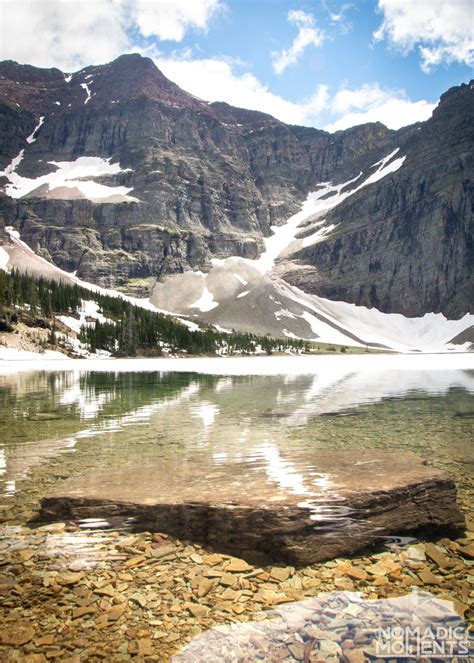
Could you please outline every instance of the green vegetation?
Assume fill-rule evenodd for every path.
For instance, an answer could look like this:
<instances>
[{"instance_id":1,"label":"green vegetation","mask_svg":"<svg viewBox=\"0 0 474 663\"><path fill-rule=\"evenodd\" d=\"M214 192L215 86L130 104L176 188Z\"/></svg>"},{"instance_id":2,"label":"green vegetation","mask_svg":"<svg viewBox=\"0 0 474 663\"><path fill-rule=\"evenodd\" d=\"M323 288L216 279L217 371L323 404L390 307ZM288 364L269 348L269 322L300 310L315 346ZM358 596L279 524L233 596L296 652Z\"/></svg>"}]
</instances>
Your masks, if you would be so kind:
<instances>
[{"instance_id":1,"label":"green vegetation","mask_svg":"<svg viewBox=\"0 0 474 663\"><path fill-rule=\"evenodd\" d=\"M82 287L30 276L16 271L9 273L0 271L0 319L6 330L18 320L18 307L29 305L30 318L37 316L39 326L50 328L49 343L55 345L57 338L56 316L61 315L75 315L83 300L94 300L109 322L96 322L81 328L79 338L90 351L107 350L115 356L160 355L164 348L173 353L185 352L193 355L214 354L218 352L252 354L260 347L268 354L288 350L309 351L312 344L296 339L278 339L246 333L225 334L210 328L200 331L192 331L174 318L140 308L121 298L92 292Z\"/></svg>"}]
</instances>

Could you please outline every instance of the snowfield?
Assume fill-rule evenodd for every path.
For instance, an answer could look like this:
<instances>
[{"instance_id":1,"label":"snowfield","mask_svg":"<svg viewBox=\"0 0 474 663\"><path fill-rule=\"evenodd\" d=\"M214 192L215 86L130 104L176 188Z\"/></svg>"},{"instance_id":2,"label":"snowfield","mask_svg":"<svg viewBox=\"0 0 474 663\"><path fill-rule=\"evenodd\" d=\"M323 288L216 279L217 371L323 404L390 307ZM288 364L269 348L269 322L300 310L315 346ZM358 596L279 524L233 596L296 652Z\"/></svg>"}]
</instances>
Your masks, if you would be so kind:
<instances>
[{"instance_id":1,"label":"snowfield","mask_svg":"<svg viewBox=\"0 0 474 663\"><path fill-rule=\"evenodd\" d=\"M53 197L66 198L70 196L85 198L94 202L140 202L137 198L128 195L132 188L123 186L110 186L94 182L93 178L121 173L130 171L130 169L122 169L118 163L111 164L109 159L104 159L100 157L79 157L75 161L47 162L56 168L56 171L34 178L25 177L18 174L17 170L24 156L24 149L20 152L4 170L0 171L0 175L7 178L9 182L4 188L5 193L13 198L19 198L29 195L36 195L40 197ZM30 144L36 141L35 137L44 121L43 116L33 132L26 140Z\"/></svg>"},{"instance_id":2,"label":"snowfield","mask_svg":"<svg viewBox=\"0 0 474 663\"><path fill-rule=\"evenodd\" d=\"M334 340L335 327L342 328L364 340L363 345L373 346L380 345L402 352L418 352L468 351L470 344L454 345L448 343L463 331L474 324L474 315L467 314L459 320L449 320L443 314L427 313L423 317L411 318L396 313L386 314L374 308L371 309L342 301L338 302L305 293L299 289L281 281L278 288L280 293L286 295L292 300L300 303L320 316L324 316L328 324L333 326L326 342L348 343L346 334L346 340ZM328 337L328 327L320 328L321 321L316 318L314 331L323 337ZM351 345L362 345L352 341Z\"/></svg>"},{"instance_id":3,"label":"snowfield","mask_svg":"<svg viewBox=\"0 0 474 663\"><path fill-rule=\"evenodd\" d=\"M326 299L306 293L280 279L271 278L277 258L308 246L329 237L337 227L326 223L325 214L355 193L401 168L406 156L394 158L400 152L398 148L370 167L375 170L363 179L363 171L348 181L335 185L330 182L321 183L316 191L309 194L300 211L281 226L272 227L273 235L265 239L265 250L257 260L251 260L235 256L224 259L214 259L209 273L189 272L169 277L164 284L157 284L151 300L157 306L185 313L196 308L200 310L205 321L224 328L247 329L250 321L261 318L261 323L250 330L325 343L332 343L362 347L376 347L390 349L400 352L463 352L469 350L470 343L459 345L450 343L456 336L474 324L474 316L468 314L459 320L449 320L442 314L429 313L419 318L408 318L400 314L386 314L374 309ZM297 236L304 221L304 233L314 230L302 238ZM199 293L196 300L196 288Z\"/></svg>"}]
</instances>

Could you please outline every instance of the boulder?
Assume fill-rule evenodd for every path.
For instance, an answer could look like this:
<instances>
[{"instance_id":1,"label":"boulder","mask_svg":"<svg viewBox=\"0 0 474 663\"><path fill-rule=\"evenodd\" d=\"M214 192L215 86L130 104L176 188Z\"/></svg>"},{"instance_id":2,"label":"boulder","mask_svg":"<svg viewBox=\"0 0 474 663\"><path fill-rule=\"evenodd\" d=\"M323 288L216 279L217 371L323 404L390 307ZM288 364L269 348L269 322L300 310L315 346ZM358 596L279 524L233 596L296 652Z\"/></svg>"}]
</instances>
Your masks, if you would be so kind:
<instances>
[{"instance_id":1,"label":"boulder","mask_svg":"<svg viewBox=\"0 0 474 663\"><path fill-rule=\"evenodd\" d=\"M353 553L388 536L427 527L434 528L459 527L463 525L463 518L456 503L456 487L449 474L427 465L413 453L338 451L318 452L290 460L273 457L255 473L245 462L228 466L228 470L205 476L184 463L174 469L165 461L144 467L105 470L63 482L60 488L42 500L41 518L45 520L63 520L131 518L135 529L164 532L242 557L263 553L272 559L298 565L305 565Z\"/></svg>"}]
</instances>

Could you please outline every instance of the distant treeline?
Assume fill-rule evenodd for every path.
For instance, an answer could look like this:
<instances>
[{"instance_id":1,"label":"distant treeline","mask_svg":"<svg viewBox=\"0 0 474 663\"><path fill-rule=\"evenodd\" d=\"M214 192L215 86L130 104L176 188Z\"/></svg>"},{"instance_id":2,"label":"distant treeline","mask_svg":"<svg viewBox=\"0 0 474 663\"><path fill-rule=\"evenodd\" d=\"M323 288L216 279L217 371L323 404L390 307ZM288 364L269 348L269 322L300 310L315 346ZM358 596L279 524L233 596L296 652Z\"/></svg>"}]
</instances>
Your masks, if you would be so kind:
<instances>
[{"instance_id":1,"label":"distant treeline","mask_svg":"<svg viewBox=\"0 0 474 663\"><path fill-rule=\"evenodd\" d=\"M164 347L171 352L186 352L190 354L214 354L219 352L252 354L260 348L269 354L290 349L299 351L309 349L310 344L302 340L278 339L246 333L225 334L210 328L199 331L192 331L174 318L138 307L123 299L90 291L80 286L30 276L14 270L10 273L0 270L0 316L7 322L15 322L18 316L16 307L29 306L28 312L31 317L45 317L52 325L51 343L55 341L56 317L60 315L75 315L83 300L96 301L103 315L111 322L95 322L81 328L79 338L90 351L105 350L116 356L160 355Z\"/></svg>"}]
</instances>

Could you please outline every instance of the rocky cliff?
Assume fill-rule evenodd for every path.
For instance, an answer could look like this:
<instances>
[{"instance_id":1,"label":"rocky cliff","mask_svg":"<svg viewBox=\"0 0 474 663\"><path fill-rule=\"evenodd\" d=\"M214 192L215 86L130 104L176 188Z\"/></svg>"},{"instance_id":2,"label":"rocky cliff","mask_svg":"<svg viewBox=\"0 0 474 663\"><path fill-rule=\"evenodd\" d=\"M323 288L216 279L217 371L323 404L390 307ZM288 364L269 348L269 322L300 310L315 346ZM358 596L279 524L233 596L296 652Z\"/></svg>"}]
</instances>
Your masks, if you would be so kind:
<instances>
[{"instance_id":1,"label":"rocky cliff","mask_svg":"<svg viewBox=\"0 0 474 663\"><path fill-rule=\"evenodd\" d=\"M196 99L165 78L149 58L126 54L108 65L88 67L71 75L8 62L0 63L0 164L4 193L0 199L0 229L12 225L39 255L88 281L147 296L158 278L188 270L209 270L211 258L234 255L253 259L262 252L264 238L271 235L271 226L281 224L321 182L346 182L397 148L407 158L402 169L360 191L328 213L327 222L336 228L318 243L286 255L277 268L291 284L323 296L377 307L384 311L418 315L435 310L456 317L469 310L469 260L472 255L472 231L470 175L472 171L472 87L453 88L443 98L431 121L393 132L377 122L331 134L311 128L288 126L268 115Z\"/></svg>"},{"instance_id":2,"label":"rocky cliff","mask_svg":"<svg viewBox=\"0 0 474 663\"><path fill-rule=\"evenodd\" d=\"M283 278L307 291L332 299L353 302L388 312L396 311L411 317L429 311L442 312L451 317L459 317L472 307L473 294L471 274L473 262L473 218L472 214L474 157L474 95L472 86L463 85L446 93L429 121L397 132L397 144L406 158L401 169L355 194L327 214L326 223L335 228L324 240L295 252L283 270Z\"/></svg>"}]
</instances>

